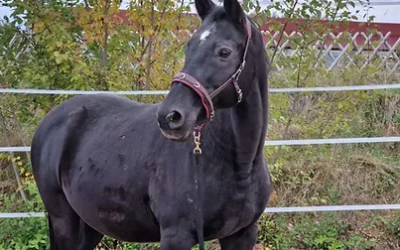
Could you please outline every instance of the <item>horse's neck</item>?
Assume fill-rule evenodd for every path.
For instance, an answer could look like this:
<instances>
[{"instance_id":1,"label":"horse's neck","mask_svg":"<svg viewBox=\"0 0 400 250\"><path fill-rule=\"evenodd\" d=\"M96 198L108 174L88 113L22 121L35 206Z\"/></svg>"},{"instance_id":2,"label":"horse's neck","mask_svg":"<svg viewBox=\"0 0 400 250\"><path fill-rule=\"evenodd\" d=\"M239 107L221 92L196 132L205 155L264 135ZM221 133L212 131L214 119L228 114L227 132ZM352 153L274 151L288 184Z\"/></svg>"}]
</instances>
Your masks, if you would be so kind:
<instances>
[{"instance_id":1,"label":"horse's neck","mask_svg":"<svg viewBox=\"0 0 400 250\"><path fill-rule=\"evenodd\" d=\"M257 159L261 160L264 145L267 122L267 88L261 87L259 82L252 82L253 90L246 97L242 103L231 109L218 112L220 117L216 119L217 126L212 126L216 129L211 132L214 142L215 148L215 152L221 154L230 159L235 161L236 166L240 172L250 172L252 165Z\"/></svg>"}]
</instances>

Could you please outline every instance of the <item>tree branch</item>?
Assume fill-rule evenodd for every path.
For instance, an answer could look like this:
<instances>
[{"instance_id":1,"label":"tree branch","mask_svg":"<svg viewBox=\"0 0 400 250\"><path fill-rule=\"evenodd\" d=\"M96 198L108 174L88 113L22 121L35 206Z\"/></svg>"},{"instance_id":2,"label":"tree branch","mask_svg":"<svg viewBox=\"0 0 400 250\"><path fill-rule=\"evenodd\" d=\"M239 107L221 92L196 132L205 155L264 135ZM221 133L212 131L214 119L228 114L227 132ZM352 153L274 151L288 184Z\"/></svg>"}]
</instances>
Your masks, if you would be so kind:
<instances>
[{"instance_id":1,"label":"tree branch","mask_svg":"<svg viewBox=\"0 0 400 250\"><path fill-rule=\"evenodd\" d=\"M283 34L285 31L289 21L291 19L294 12L296 5L297 7L298 1L299 0L296 0L291 9L290 8L290 12L289 16L285 22L284 26L280 34L277 45L273 53L270 63L272 65L273 62L275 57L281 41L283 36Z\"/></svg>"}]
</instances>

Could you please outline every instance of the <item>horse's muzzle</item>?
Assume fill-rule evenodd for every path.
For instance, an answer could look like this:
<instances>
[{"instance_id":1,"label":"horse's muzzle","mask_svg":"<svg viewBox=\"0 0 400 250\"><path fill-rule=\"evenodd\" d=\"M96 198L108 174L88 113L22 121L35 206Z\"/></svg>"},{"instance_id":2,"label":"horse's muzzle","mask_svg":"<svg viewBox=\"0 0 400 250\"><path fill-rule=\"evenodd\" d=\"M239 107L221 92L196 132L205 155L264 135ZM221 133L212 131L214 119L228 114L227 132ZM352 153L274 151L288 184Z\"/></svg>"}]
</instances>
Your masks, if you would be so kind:
<instances>
[{"instance_id":1,"label":"horse's muzzle","mask_svg":"<svg viewBox=\"0 0 400 250\"><path fill-rule=\"evenodd\" d=\"M164 112L159 112L157 117L158 123L158 125L163 135L168 139L170 139L176 141L185 141L189 138L191 131L187 129L187 125L185 124L186 120L186 118L183 112L179 110L172 110L174 111Z\"/></svg>"},{"instance_id":2,"label":"horse's muzzle","mask_svg":"<svg viewBox=\"0 0 400 250\"><path fill-rule=\"evenodd\" d=\"M191 131L188 131L186 134L182 135L181 133L177 133L177 131L171 130L164 130L160 128L160 130L165 138L175 141L179 142L183 142L188 140L191 134Z\"/></svg>"}]
</instances>

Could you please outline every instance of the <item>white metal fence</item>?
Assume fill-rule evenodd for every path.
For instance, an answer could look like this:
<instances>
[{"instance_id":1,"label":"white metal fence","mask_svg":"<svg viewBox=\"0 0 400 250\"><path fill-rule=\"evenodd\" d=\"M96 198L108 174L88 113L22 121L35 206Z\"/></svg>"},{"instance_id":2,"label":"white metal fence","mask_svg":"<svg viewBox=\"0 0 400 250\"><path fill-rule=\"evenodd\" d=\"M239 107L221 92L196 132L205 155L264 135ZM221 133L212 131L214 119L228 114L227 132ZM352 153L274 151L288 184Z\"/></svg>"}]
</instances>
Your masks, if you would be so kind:
<instances>
[{"instance_id":1,"label":"white metal fence","mask_svg":"<svg viewBox=\"0 0 400 250\"><path fill-rule=\"evenodd\" d=\"M395 74L400 72L400 38L393 36L391 32L384 33L379 31L368 33L363 32L345 33L346 32L332 33L321 36L316 35L319 39L312 44L310 48L315 50L314 67L323 66L331 70L337 68L348 68L352 66L363 68L370 64L374 64L384 71L389 75ZM262 33L268 38L265 46L267 50L270 48L276 48L276 58L289 58L298 55L302 55L300 45L293 49L289 46L295 38L303 37L303 33L294 31L290 33L277 31L278 32L263 31ZM295 69L299 66L297 62L282 65L279 60L275 60L274 65L278 71L291 68ZM327 41L340 41L328 44Z\"/></svg>"},{"instance_id":2,"label":"white metal fence","mask_svg":"<svg viewBox=\"0 0 400 250\"><path fill-rule=\"evenodd\" d=\"M264 213L291 213L306 212L351 211L376 210L400 210L400 204L374 204L372 205L348 205L326 206L283 207L273 207L265 209ZM348 138L326 139L294 140L281 140L265 141L265 146L279 146L286 145L290 146L299 145L343 144L356 143L375 143L400 142L400 137L377 137L373 138ZM50 94L55 95L64 94L71 95L90 94L107 93L123 95L163 95L168 93L168 90L158 91L91 91L69 90L49 90L27 89L0 89L0 94ZM269 92L274 93L307 92L322 92L345 91L360 91L390 89L400 89L400 84L395 84L373 85L349 86L325 87L297 88L270 88ZM19 218L40 217L44 217L46 213L31 213L0 213L0 218ZM0 152L29 152L31 147L0 147Z\"/></svg>"}]
</instances>

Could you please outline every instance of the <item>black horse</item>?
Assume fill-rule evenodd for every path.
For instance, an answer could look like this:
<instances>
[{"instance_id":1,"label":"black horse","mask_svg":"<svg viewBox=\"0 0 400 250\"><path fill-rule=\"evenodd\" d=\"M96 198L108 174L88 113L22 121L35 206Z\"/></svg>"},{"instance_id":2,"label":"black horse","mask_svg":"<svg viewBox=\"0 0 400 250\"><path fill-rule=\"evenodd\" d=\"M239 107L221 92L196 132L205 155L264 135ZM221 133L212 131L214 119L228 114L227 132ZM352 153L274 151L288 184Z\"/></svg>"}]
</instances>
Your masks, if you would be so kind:
<instances>
[{"instance_id":1,"label":"black horse","mask_svg":"<svg viewBox=\"0 0 400 250\"><path fill-rule=\"evenodd\" d=\"M49 112L38 127L32 143L32 164L35 178L48 215L51 250L88 250L94 248L104 235L124 241L135 242L160 242L162 250L187 250L203 240L218 239L223 250L251 250L256 242L258 220L266 206L272 189L271 179L264 158L263 150L267 127L268 99L267 83L269 63L263 44L261 33L253 21L245 14L237 0L225 0L223 6L215 6L211 0L196 0L195 5L203 23L186 44L186 57L183 69L172 80L173 85L164 101L159 104L141 104L116 95L82 95L71 98Z\"/></svg>"}]
</instances>

